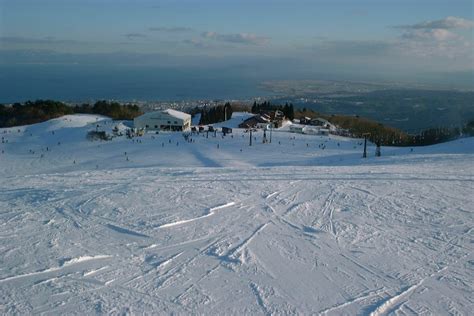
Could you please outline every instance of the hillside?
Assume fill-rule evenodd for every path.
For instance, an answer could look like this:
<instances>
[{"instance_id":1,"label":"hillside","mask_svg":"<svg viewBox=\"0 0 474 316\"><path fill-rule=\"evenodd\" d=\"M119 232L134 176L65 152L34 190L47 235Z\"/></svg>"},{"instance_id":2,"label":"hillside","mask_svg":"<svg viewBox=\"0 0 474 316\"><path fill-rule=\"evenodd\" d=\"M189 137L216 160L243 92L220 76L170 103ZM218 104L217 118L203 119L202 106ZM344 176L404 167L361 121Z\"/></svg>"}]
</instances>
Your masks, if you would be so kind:
<instances>
[{"instance_id":1,"label":"hillside","mask_svg":"<svg viewBox=\"0 0 474 316\"><path fill-rule=\"evenodd\" d=\"M126 128L121 122L97 115L70 115L33 125L1 129L0 182L0 314L77 313L279 314L293 313L330 315L349 314L469 314L472 307L473 262L472 243L473 236L474 137L432 146L412 148L382 147L382 157L374 157L375 147L369 143L369 158L362 159L362 140L339 137L291 134L283 130L273 130L271 143L262 144L262 132L255 133L253 144L249 146L249 135L235 126L248 114L234 113L232 121L220 125L234 127L232 136L193 135L193 142L186 142L180 133L147 134L139 138L118 137L108 141L87 141L86 133L97 128L110 132L117 125Z\"/></svg>"},{"instance_id":2,"label":"hillside","mask_svg":"<svg viewBox=\"0 0 474 316\"><path fill-rule=\"evenodd\" d=\"M356 115L367 118L404 131L415 134L422 130L441 126L450 127L458 127L464 125L468 121L474 119L474 91L438 90L406 89L378 89L366 91L363 87L361 91L335 91L331 93L307 93L297 96L278 99L274 102L293 102L298 109L306 108L328 115Z\"/></svg>"}]
</instances>

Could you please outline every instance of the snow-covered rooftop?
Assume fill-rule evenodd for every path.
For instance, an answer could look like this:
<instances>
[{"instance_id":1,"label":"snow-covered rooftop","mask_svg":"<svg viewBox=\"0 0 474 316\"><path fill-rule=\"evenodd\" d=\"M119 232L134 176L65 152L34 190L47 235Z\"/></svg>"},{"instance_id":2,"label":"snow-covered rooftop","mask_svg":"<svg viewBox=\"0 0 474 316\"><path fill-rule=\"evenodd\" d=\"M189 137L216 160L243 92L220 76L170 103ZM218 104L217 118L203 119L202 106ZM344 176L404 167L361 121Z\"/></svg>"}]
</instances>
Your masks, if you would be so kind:
<instances>
[{"instance_id":1,"label":"snow-covered rooftop","mask_svg":"<svg viewBox=\"0 0 474 316\"><path fill-rule=\"evenodd\" d=\"M143 117L151 117L149 118L157 117L163 114L166 114L176 118L184 120L191 119L191 115L183 112L172 109L168 109L164 110L154 111L144 113L140 118Z\"/></svg>"},{"instance_id":2,"label":"snow-covered rooftop","mask_svg":"<svg viewBox=\"0 0 474 316\"><path fill-rule=\"evenodd\" d=\"M183 112L172 109L166 109L168 110L164 110L163 112L168 114L172 116L183 120L190 119L191 119L191 115Z\"/></svg>"}]
</instances>

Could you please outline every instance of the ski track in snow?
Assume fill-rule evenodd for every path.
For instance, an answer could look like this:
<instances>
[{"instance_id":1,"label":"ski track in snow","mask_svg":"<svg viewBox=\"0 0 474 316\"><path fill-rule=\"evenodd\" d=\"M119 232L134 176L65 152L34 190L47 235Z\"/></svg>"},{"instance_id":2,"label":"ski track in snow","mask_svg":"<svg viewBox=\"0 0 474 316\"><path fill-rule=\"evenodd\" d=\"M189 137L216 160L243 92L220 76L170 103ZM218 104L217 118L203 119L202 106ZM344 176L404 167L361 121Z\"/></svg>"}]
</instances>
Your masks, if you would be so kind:
<instances>
[{"instance_id":1,"label":"ski track in snow","mask_svg":"<svg viewBox=\"0 0 474 316\"><path fill-rule=\"evenodd\" d=\"M2 279L0 279L0 283L6 282L12 280L43 274L54 272L62 270L67 267L78 264L90 261L96 260L107 259L111 258L111 256L105 255L99 255L95 256L84 256L67 260L60 266L58 267L49 268L39 271L29 273L21 274L9 277Z\"/></svg>"},{"instance_id":2,"label":"ski track in snow","mask_svg":"<svg viewBox=\"0 0 474 316\"><path fill-rule=\"evenodd\" d=\"M423 148L383 148L383 157L361 160L361 147L356 140L333 136L323 137L274 132L272 144L262 144L260 131L253 134L259 139L248 147L248 134L235 128L232 138L193 136L196 143L186 143L180 133L146 134L139 143L122 137L108 142L87 142L84 134L98 124L109 131L114 127L111 121L96 120L95 116L69 116L48 122L17 129L0 129L9 140L9 144L0 144L5 153L0 156L0 250L0 314L264 314L374 315L399 314L470 314L472 307L474 215L471 207L474 203L474 138ZM325 151L317 147L325 143Z\"/></svg>"},{"instance_id":3,"label":"ski track in snow","mask_svg":"<svg viewBox=\"0 0 474 316\"><path fill-rule=\"evenodd\" d=\"M269 223L266 223L261 225L251 233L251 235L240 243L238 246L231 250L227 257L232 258L234 258L246 248L252 241L256 236L262 232Z\"/></svg>"},{"instance_id":4,"label":"ski track in snow","mask_svg":"<svg viewBox=\"0 0 474 316\"><path fill-rule=\"evenodd\" d=\"M369 315L372 316L378 316L386 314L394 305L399 303L402 299L408 296L414 291L422 285L424 281L435 276L436 275L446 270L449 267L445 267L430 275L430 276L419 281L418 283L411 286L403 290L398 294L388 299L382 304L374 311Z\"/></svg>"},{"instance_id":5,"label":"ski track in snow","mask_svg":"<svg viewBox=\"0 0 474 316\"><path fill-rule=\"evenodd\" d=\"M384 292L384 291L383 287L382 289L375 290L356 298L349 300L348 301L341 304L336 305L324 310L319 312L318 314L321 315L325 315L331 312L342 309L351 305L352 304L364 301L375 296L378 296Z\"/></svg>"},{"instance_id":6,"label":"ski track in snow","mask_svg":"<svg viewBox=\"0 0 474 316\"><path fill-rule=\"evenodd\" d=\"M208 212L208 213L202 216L186 220L183 220L170 223L159 226L158 228L166 228L175 226L185 224L199 220L206 218L215 214L217 210L218 210L235 205L235 202L231 202L215 207L211 208Z\"/></svg>"}]
</instances>

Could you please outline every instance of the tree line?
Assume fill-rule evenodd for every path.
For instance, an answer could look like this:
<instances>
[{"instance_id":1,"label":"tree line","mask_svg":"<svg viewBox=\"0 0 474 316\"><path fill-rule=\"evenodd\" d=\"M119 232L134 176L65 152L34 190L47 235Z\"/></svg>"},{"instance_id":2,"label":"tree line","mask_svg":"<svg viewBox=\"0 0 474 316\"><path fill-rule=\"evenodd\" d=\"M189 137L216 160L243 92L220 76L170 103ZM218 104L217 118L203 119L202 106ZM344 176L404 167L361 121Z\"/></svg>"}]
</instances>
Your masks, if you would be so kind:
<instances>
[{"instance_id":1,"label":"tree line","mask_svg":"<svg viewBox=\"0 0 474 316\"><path fill-rule=\"evenodd\" d=\"M121 104L117 102L111 102L103 100L101 101L97 101L94 105L84 104L76 106L74 108L75 113L82 113L97 114L107 116L113 119L120 120L131 120L138 116L142 115L143 113L137 105L131 104Z\"/></svg>"},{"instance_id":2,"label":"tree line","mask_svg":"<svg viewBox=\"0 0 474 316\"><path fill-rule=\"evenodd\" d=\"M23 103L15 103L11 106L3 105L0 104L0 127L9 127L39 123L55 118L70 114L97 114L106 116L120 120L130 120L142 114L138 106L130 104L121 104L117 102L101 101L96 101L93 105L87 104L83 104L74 106L70 106L62 102L50 100L38 100L34 101L27 101Z\"/></svg>"},{"instance_id":3,"label":"tree line","mask_svg":"<svg viewBox=\"0 0 474 316\"><path fill-rule=\"evenodd\" d=\"M297 110L296 117L299 118L306 116L313 117L317 116L326 119L333 124L343 129L348 130L350 135L357 138L363 138L365 134L369 140L375 143L379 141L381 145L390 146L422 146L440 143L456 139L463 135L468 136L474 136L474 120L469 121L464 127L437 127L424 130L417 134L410 134L396 128L391 127L375 121L357 116L333 115L325 115L304 108Z\"/></svg>"},{"instance_id":4,"label":"tree line","mask_svg":"<svg viewBox=\"0 0 474 316\"><path fill-rule=\"evenodd\" d=\"M292 103L288 104L287 102L284 106L282 105L274 105L269 102L271 101L265 101L262 103L257 103L255 100L251 108L251 113L258 114L262 112L269 111L274 111L278 110L282 112L287 119L292 120L296 117L295 116L294 107Z\"/></svg>"},{"instance_id":5,"label":"tree line","mask_svg":"<svg viewBox=\"0 0 474 316\"><path fill-rule=\"evenodd\" d=\"M474 136L474 120L469 122L462 127L437 127L424 130L416 134L410 134L398 129L384 125L380 123L363 118L343 116L330 116L328 120L332 123L349 130L352 135L356 137L362 137L366 134L370 134L367 139L375 143L379 141L381 145L396 146L423 146L446 142L456 139L463 136Z\"/></svg>"},{"instance_id":6,"label":"tree line","mask_svg":"<svg viewBox=\"0 0 474 316\"><path fill-rule=\"evenodd\" d=\"M231 119L233 112L232 105L228 102L223 105L219 105L211 107L205 107L200 110L201 115L199 124L204 125L216 123Z\"/></svg>"}]
</instances>

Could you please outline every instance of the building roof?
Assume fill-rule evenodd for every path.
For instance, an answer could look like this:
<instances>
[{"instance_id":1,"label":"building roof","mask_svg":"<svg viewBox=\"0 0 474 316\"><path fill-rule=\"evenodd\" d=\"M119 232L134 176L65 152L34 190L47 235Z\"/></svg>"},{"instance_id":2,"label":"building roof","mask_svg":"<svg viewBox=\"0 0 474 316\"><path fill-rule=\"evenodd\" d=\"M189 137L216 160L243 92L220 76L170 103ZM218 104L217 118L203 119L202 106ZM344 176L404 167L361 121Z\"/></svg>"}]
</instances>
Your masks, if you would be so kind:
<instances>
[{"instance_id":1,"label":"building roof","mask_svg":"<svg viewBox=\"0 0 474 316\"><path fill-rule=\"evenodd\" d=\"M167 110L147 112L138 118L146 118L151 117L152 119L154 118L150 116L159 116L160 114L164 114L183 120L191 119L191 115L188 114L183 112L171 109L165 109Z\"/></svg>"},{"instance_id":2,"label":"building roof","mask_svg":"<svg viewBox=\"0 0 474 316\"><path fill-rule=\"evenodd\" d=\"M253 127L257 125L259 123L268 123L268 121L263 118L259 115L255 115L247 119L241 123L239 124L239 128L244 128Z\"/></svg>"},{"instance_id":3,"label":"building roof","mask_svg":"<svg viewBox=\"0 0 474 316\"><path fill-rule=\"evenodd\" d=\"M161 112L166 113L172 116L183 120L190 119L191 119L191 115L183 112L171 109L168 109Z\"/></svg>"}]
</instances>

